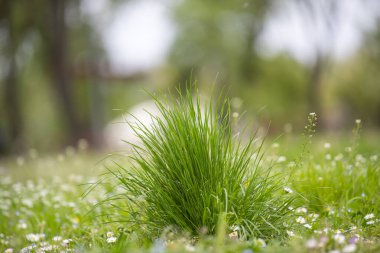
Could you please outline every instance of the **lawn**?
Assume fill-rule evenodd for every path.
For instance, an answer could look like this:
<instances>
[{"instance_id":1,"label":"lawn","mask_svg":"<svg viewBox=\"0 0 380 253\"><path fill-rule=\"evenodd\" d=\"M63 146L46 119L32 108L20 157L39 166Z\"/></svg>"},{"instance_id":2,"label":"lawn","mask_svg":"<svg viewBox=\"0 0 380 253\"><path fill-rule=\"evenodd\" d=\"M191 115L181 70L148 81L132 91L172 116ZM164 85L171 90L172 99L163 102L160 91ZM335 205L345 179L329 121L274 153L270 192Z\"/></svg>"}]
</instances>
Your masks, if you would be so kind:
<instances>
[{"instance_id":1,"label":"lawn","mask_svg":"<svg viewBox=\"0 0 380 253\"><path fill-rule=\"evenodd\" d=\"M203 112L197 103L191 104L191 99L186 98L173 109L165 111L167 107L163 104L164 121L157 122L152 131L140 125L135 126L136 134L146 131L141 137L145 146L138 146L134 155L94 153L86 148L85 142L81 142L77 147L68 147L59 154L41 154L32 149L26 155L2 159L0 166L0 252L251 252L380 252L380 176L378 135L361 130L361 121L354 122L352 133L333 135L315 133L315 114L309 115L305 130L297 135L284 135L277 138L254 138L235 143L236 134L223 119L229 119L230 111L225 111L226 118L213 118L214 112L212 108Z\"/></svg>"}]
</instances>

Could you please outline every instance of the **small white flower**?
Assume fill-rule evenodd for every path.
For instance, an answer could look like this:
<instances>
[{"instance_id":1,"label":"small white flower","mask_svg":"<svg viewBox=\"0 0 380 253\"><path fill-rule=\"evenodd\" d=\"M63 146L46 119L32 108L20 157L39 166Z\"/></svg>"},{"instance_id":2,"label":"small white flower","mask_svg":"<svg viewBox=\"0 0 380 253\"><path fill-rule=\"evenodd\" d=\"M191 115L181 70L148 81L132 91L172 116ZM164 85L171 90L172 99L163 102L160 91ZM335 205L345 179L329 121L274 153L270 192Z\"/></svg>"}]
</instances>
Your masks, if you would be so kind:
<instances>
[{"instance_id":1,"label":"small white flower","mask_svg":"<svg viewBox=\"0 0 380 253\"><path fill-rule=\"evenodd\" d=\"M116 242L117 238L113 236L109 237L108 237L106 241L108 242L106 243L112 243Z\"/></svg>"},{"instance_id":2,"label":"small white flower","mask_svg":"<svg viewBox=\"0 0 380 253\"><path fill-rule=\"evenodd\" d=\"M313 228L312 227L311 225L306 223L305 225L304 223L304 227L308 228L309 229Z\"/></svg>"},{"instance_id":3,"label":"small white flower","mask_svg":"<svg viewBox=\"0 0 380 253\"><path fill-rule=\"evenodd\" d=\"M341 153L340 153L334 157L334 160L337 161L341 161L344 157L345 156Z\"/></svg>"},{"instance_id":4,"label":"small white flower","mask_svg":"<svg viewBox=\"0 0 380 253\"><path fill-rule=\"evenodd\" d=\"M31 242L37 242L44 238L45 238L45 234L35 234L31 233L26 235L26 239Z\"/></svg>"},{"instance_id":5,"label":"small white flower","mask_svg":"<svg viewBox=\"0 0 380 253\"><path fill-rule=\"evenodd\" d=\"M295 235L296 234L292 231L287 230L286 233L287 233L289 237L294 237Z\"/></svg>"},{"instance_id":6,"label":"small white flower","mask_svg":"<svg viewBox=\"0 0 380 253\"><path fill-rule=\"evenodd\" d=\"M306 221L304 217L301 216L296 218L296 222L302 224L306 223Z\"/></svg>"},{"instance_id":7,"label":"small white flower","mask_svg":"<svg viewBox=\"0 0 380 253\"><path fill-rule=\"evenodd\" d=\"M312 238L313 239L310 239L307 241L305 246L307 247L305 248L312 249L313 249L317 247L318 245L318 243L316 239Z\"/></svg>"},{"instance_id":8,"label":"small white flower","mask_svg":"<svg viewBox=\"0 0 380 253\"><path fill-rule=\"evenodd\" d=\"M189 252L195 252L195 247L191 245L187 245L189 244L185 245L185 250Z\"/></svg>"},{"instance_id":9,"label":"small white flower","mask_svg":"<svg viewBox=\"0 0 380 253\"><path fill-rule=\"evenodd\" d=\"M13 253L13 249L11 248L9 248L5 250L4 253Z\"/></svg>"},{"instance_id":10,"label":"small white flower","mask_svg":"<svg viewBox=\"0 0 380 253\"><path fill-rule=\"evenodd\" d=\"M361 119L357 119L356 118L355 123L359 125L360 123L361 125Z\"/></svg>"},{"instance_id":11,"label":"small white flower","mask_svg":"<svg viewBox=\"0 0 380 253\"><path fill-rule=\"evenodd\" d=\"M307 209L305 207L301 207L296 209L296 213L307 213Z\"/></svg>"},{"instance_id":12,"label":"small white flower","mask_svg":"<svg viewBox=\"0 0 380 253\"><path fill-rule=\"evenodd\" d=\"M317 221L316 220L319 216L319 214L313 213L312 213L308 216L311 217L313 222Z\"/></svg>"},{"instance_id":13,"label":"small white flower","mask_svg":"<svg viewBox=\"0 0 380 253\"><path fill-rule=\"evenodd\" d=\"M316 116L316 113L314 112L309 113L310 116Z\"/></svg>"},{"instance_id":14,"label":"small white flower","mask_svg":"<svg viewBox=\"0 0 380 253\"><path fill-rule=\"evenodd\" d=\"M27 228L27 224L24 222L19 222L21 223L17 224L17 228L20 229L26 229Z\"/></svg>"},{"instance_id":15,"label":"small white flower","mask_svg":"<svg viewBox=\"0 0 380 253\"><path fill-rule=\"evenodd\" d=\"M327 149L331 148L331 144L327 142L327 143L324 144L324 148Z\"/></svg>"},{"instance_id":16,"label":"small white flower","mask_svg":"<svg viewBox=\"0 0 380 253\"><path fill-rule=\"evenodd\" d=\"M62 241L62 237L60 236L54 236L53 239L54 242L57 242Z\"/></svg>"},{"instance_id":17,"label":"small white flower","mask_svg":"<svg viewBox=\"0 0 380 253\"><path fill-rule=\"evenodd\" d=\"M292 192L293 194L293 190L292 189L288 187L284 187L284 191L291 194Z\"/></svg>"},{"instance_id":18,"label":"small white flower","mask_svg":"<svg viewBox=\"0 0 380 253\"><path fill-rule=\"evenodd\" d=\"M229 228L233 231L240 231L240 227L236 225L234 225Z\"/></svg>"},{"instance_id":19,"label":"small white flower","mask_svg":"<svg viewBox=\"0 0 380 253\"><path fill-rule=\"evenodd\" d=\"M343 244L345 241L345 236L341 234L335 234L334 236L334 240L339 244Z\"/></svg>"},{"instance_id":20,"label":"small white flower","mask_svg":"<svg viewBox=\"0 0 380 253\"><path fill-rule=\"evenodd\" d=\"M263 239L259 238L260 239L256 239L256 241L255 241L257 246L263 248L267 247L266 246L266 243Z\"/></svg>"},{"instance_id":21,"label":"small white flower","mask_svg":"<svg viewBox=\"0 0 380 253\"><path fill-rule=\"evenodd\" d=\"M237 112L233 112L232 117L234 118L238 118L239 117L239 113Z\"/></svg>"},{"instance_id":22,"label":"small white flower","mask_svg":"<svg viewBox=\"0 0 380 253\"><path fill-rule=\"evenodd\" d=\"M343 253L351 253L356 251L357 247L355 244L348 244L350 245L346 245L342 250Z\"/></svg>"},{"instance_id":23,"label":"small white flower","mask_svg":"<svg viewBox=\"0 0 380 253\"><path fill-rule=\"evenodd\" d=\"M365 223L368 225L372 225L376 222L372 220L371 220Z\"/></svg>"},{"instance_id":24,"label":"small white flower","mask_svg":"<svg viewBox=\"0 0 380 253\"><path fill-rule=\"evenodd\" d=\"M70 239L64 239L62 242L62 246L67 247L68 247L70 243L72 240Z\"/></svg>"},{"instance_id":25,"label":"small white flower","mask_svg":"<svg viewBox=\"0 0 380 253\"><path fill-rule=\"evenodd\" d=\"M365 215L364 219L367 220L372 219L376 216L372 213Z\"/></svg>"},{"instance_id":26,"label":"small white flower","mask_svg":"<svg viewBox=\"0 0 380 253\"><path fill-rule=\"evenodd\" d=\"M284 156L279 156L277 162L280 163L285 162L286 161L286 157Z\"/></svg>"},{"instance_id":27,"label":"small white flower","mask_svg":"<svg viewBox=\"0 0 380 253\"><path fill-rule=\"evenodd\" d=\"M112 237L114 236L113 232L108 231L106 234L107 238Z\"/></svg>"}]
</instances>

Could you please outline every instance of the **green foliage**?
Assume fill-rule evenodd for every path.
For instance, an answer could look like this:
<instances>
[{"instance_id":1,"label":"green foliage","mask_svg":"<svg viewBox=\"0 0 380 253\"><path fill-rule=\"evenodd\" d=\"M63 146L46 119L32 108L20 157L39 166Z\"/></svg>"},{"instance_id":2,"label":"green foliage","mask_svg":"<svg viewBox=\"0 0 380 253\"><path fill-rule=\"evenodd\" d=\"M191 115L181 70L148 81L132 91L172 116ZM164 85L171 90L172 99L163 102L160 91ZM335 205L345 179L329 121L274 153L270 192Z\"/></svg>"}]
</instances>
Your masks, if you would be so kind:
<instances>
[{"instance_id":1,"label":"green foliage","mask_svg":"<svg viewBox=\"0 0 380 253\"><path fill-rule=\"evenodd\" d=\"M228 101L221 102L220 117L211 101L204 109L199 97L193 100L190 89L185 95L179 95L177 102L152 95L161 114L159 117L152 116L154 122L150 127L139 123L130 125L141 141L142 145L134 145L134 151L132 168L124 168L120 166L119 170L113 172L125 190L125 197L133 204L133 208L141 214L137 216L133 216L131 222L136 222L144 227L148 235L152 238L161 234L163 230L171 226L176 230L189 232L195 236L205 230L210 234L215 234L219 215L226 213L227 224L230 230L237 229L241 237L248 238L256 237L265 238L283 238L286 234L285 225L292 216L287 208L291 200L283 191L283 184L278 177L263 169L260 165L261 156L260 147L254 149L252 137L245 143L234 138L229 122L230 114Z\"/></svg>"},{"instance_id":2,"label":"green foliage","mask_svg":"<svg viewBox=\"0 0 380 253\"><path fill-rule=\"evenodd\" d=\"M281 129L279 132L282 132L282 127L286 123L291 123L296 126L302 126L303 122L303 115L307 113L306 89L307 89L307 77L305 74L305 68L300 64L285 55L278 55L273 57L258 60L255 81L255 85L240 88L236 87L234 90L234 96L241 96L244 101L246 107L256 113L261 108L266 108L259 113L261 117L271 121L271 129L273 132L277 128Z\"/></svg>"},{"instance_id":3,"label":"green foliage","mask_svg":"<svg viewBox=\"0 0 380 253\"><path fill-rule=\"evenodd\" d=\"M194 1L183 1L175 6L173 10L173 16L179 28L177 36L171 52L170 62L174 65L178 72L178 78L183 83L188 80L191 73L195 77L205 83L214 80L218 72L220 75L220 79L227 84L244 85L251 83L255 74L255 65L257 56L254 47L266 16L273 2L273 1L254 0L242 1L222 1L216 4L212 1L204 1L196 0Z\"/></svg>"},{"instance_id":4,"label":"green foliage","mask_svg":"<svg viewBox=\"0 0 380 253\"><path fill-rule=\"evenodd\" d=\"M334 218L334 226L339 226L345 219L348 226L366 226L371 225L370 219L364 218L369 214L373 214L378 218L380 207L380 168L377 155L372 155L366 156L360 153L358 149L359 145L361 125L361 120L356 120L353 132L352 143L340 152L336 149L332 151L329 143L325 144L325 151L315 157L309 153L309 156L303 158L306 162L296 170L294 178L299 181L294 184L294 188L307 199L304 205L312 212L317 213L325 218Z\"/></svg>"}]
</instances>

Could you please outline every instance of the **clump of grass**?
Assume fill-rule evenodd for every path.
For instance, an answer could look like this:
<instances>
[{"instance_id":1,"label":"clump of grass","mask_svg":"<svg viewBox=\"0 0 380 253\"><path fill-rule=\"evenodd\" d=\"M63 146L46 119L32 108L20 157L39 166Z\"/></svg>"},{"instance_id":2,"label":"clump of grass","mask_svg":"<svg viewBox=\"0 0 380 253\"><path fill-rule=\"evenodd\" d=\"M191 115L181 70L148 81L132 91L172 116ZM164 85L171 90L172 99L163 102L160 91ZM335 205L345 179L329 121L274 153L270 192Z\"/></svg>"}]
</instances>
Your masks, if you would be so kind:
<instances>
[{"instance_id":1,"label":"clump of grass","mask_svg":"<svg viewBox=\"0 0 380 253\"><path fill-rule=\"evenodd\" d=\"M119 186L125 189L124 195L131 205L129 221L140 225L151 239L170 226L174 230L190 233L195 236L201 233L216 234L218 219L222 213L226 213L226 223L230 232L237 231L241 238L259 237L264 239L285 237L287 226L292 219L288 207L293 197L283 191L284 184L279 177L264 169L260 165L262 154L260 145L255 148L253 137L245 141L237 139L233 136L229 122L230 118L229 101L220 99L219 107L210 102L204 107L198 95L194 100L190 89L184 94L180 94L177 98L152 96L161 115L152 117L153 123L149 127L140 123L130 125L142 143L133 145L134 152L131 157L132 161L131 168L125 168L119 165L118 169L111 172L117 177Z\"/></svg>"}]
</instances>

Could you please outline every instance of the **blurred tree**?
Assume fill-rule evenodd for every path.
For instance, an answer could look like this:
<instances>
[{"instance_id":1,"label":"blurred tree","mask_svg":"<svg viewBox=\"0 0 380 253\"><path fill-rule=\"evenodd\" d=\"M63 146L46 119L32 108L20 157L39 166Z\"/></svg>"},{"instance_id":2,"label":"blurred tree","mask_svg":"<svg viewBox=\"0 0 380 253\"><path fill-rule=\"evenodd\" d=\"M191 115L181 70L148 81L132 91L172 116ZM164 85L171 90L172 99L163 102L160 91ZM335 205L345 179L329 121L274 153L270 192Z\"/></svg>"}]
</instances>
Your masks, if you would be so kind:
<instances>
[{"instance_id":1,"label":"blurred tree","mask_svg":"<svg viewBox=\"0 0 380 253\"><path fill-rule=\"evenodd\" d=\"M325 1L323 0L295 0L296 5L305 18L306 25L302 26L306 28L305 34L309 34L308 38L309 42L314 48L314 57L309 65L308 72L309 77L307 97L309 102L309 112L315 112L323 118L321 102L321 92L323 77L328 68L331 63L331 55L334 49L334 43L336 31L336 24L340 16L340 9L344 3L338 1L330 0ZM317 36L310 36L310 32L317 34Z\"/></svg>"},{"instance_id":2,"label":"blurred tree","mask_svg":"<svg viewBox=\"0 0 380 253\"><path fill-rule=\"evenodd\" d=\"M177 68L180 84L184 84L189 80L191 75L203 83L212 83L218 73L225 83L237 85L253 84L255 76L255 64L257 55L255 49L256 40L262 28L265 16L271 5L272 1L267 0L225 1L220 1L216 4L214 1L194 0L180 1L175 7L173 15L178 26L177 31L177 37L173 47L170 59L173 65Z\"/></svg>"},{"instance_id":3,"label":"blurred tree","mask_svg":"<svg viewBox=\"0 0 380 253\"><path fill-rule=\"evenodd\" d=\"M257 85L245 87L241 92L241 96L245 102L246 109L255 117L257 121L261 121L263 125L270 125L270 133L283 133L285 124L300 127L304 126L304 117L307 113L307 88L305 84L309 78L305 72L305 66L295 60L286 54L279 54L271 57L262 58L258 63L258 71L260 74L257 79ZM252 94L255 94L254 99L252 99Z\"/></svg>"},{"instance_id":4,"label":"blurred tree","mask_svg":"<svg viewBox=\"0 0 380 253\"><path fill-rule=\"evenodd\" d=\"M353 119L360 118L368 125L380 127L380 74L379 70L380 66L380 19L378 19L376 28L371 32L366 33L365 40L361 49L348 61L340 65L335 74L337 77L334 81L335 87L336 85L339 98L343 101L349 116L347 119L352 125Z\"/></svg>"},{"instance_id":5,"label":"blurred tree","mask_svg":"<svg viewBox=\"0 0 380 253\"><path fill-rule=\"evenodd\" d=\"M82 137L93 141L99 134L102 117L96 117L94 112L101 113L100 107L104 107L102 97L97 80L100 75L96 74L87 85L73 75L77 73L73 58L77 55L85 55L85 68L92 70L86 72L86 78L95 73L101 72L93 56L95 54L99 55L100 60L104 58L100 42L92 25L88 21L88 17L80 12L81 0L36 0L32 1L12 0L1 0L0 5L0 29L5 35L0 46L2 51L1 60L8 66L6 76L3 80L4 86L3 93L8 125L6 131L10 137L10 145L19 147L23 133L23 116L22 109L28 101L21 101L20 97L22 92L19 81L21 76L20 67L29 63L24 59L20 59L19 52L22 45L26 44L37 50L34 50L33 58L40 57L36 60L43 65L51 79L52 89L55 93L55 101L60 105L62 118L65 125L65 144L73 144ZM77 44L79 40L86 41L77 48L72 44ZM98 127L94 128L92 123L97 123ZM30 39L30 34L38 39ZM81 101L91 101L86 104ZM88 92L81 92L81 90L88 90Z\"/></svg>"},{"instance_id":6,"label":"blurred tree","mask_svg":"<svg viewBox=\"0 0 380 253\"><path fill-rule=\"evenodd\" d=\"M3 142L10 142L4 144L11 151L21 151L24 147L22 107L20 96L20 84L18 76L20 67L25 63L16 60L20 50L20 47L27 38L28 32L30 32L31 26L31 14L30 9L31 5L29 2L21 3L20 1L6 0L0 1L0 30L3 34L4 38L0 46L1 53L5 71L3 79L4 90L3 94L4 98L3 103L4 113L7 120L7 126L4 126L7 130L9 136L7 140L3 140Z\"/></svg>"},{"instance_id":7,"label":"blurred tree","mask_svg":"<svg viewBox=\"0 0 380 253\"><path fill-rule=\"evenodd\" d=\"M68 0L50 0L47 13L47 20L43 24L49 24L42 27L46 29L43 33L46 37L43 41L47 45L44 45L47 51L47 65L50 69L53 88L60 103L62 111L66 120L68 129L69 143L74 143L83 136L83 130L79 120L78 109L76 109L76 104L74 98L74 89L72 81L72 74L69 68L69 54L67 50L67 32L68 34L67 27L66 14Z\"/></svg>"}]
</instances>

